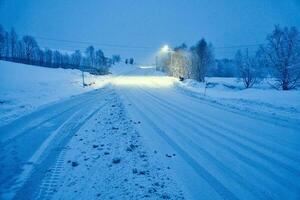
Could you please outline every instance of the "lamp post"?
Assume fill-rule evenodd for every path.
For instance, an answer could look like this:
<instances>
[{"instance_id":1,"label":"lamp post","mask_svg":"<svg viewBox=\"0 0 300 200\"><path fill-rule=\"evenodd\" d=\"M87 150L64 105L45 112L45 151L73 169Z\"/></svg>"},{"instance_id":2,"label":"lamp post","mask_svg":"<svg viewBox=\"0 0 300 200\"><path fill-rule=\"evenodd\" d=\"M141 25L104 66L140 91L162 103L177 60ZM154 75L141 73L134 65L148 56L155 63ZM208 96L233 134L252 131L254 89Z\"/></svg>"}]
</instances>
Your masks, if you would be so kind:
<instances>
[{"instance_id":1,"label":"lamp post","mask_svg":"<svg viewBox=\"0 0 300 200\"><path fill-rule=\"evenodd\" d=\"M168 45L164 45L161 49L160 52L162 53L166 53L170 54L170 66L174 65L173 64L173 52L174 52Z\"/></svg>"}]
</instances>

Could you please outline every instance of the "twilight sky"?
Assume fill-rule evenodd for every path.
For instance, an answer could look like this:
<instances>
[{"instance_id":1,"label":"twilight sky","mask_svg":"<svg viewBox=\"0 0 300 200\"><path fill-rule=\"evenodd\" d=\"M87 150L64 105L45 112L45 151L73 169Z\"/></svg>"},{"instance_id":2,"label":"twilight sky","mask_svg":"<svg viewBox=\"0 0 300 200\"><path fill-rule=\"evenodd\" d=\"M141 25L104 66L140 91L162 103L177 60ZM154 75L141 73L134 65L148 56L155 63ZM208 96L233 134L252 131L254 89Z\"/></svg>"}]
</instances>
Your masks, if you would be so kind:
<instances>
[{"instance_id":1,"label":"twilight sky","mask_svg":"<svg viewBox=\"0 0 300 200\"><path fill-rule=\"evenodd\" d=\"M175 46L184 42L191 46L203 37L204 37L216 47L215 52L217 57L231 57L237 48L219 48L238 45L263 43L267 33L272 31L274 24L279 24L283 26L297 26L300 30L300 0L0 0L0 23L7 29L13 26L20 35L28 34L38 37L38 41L41 47L47 47L67 50L84 49L88 45L84 43L55 41L46 39L52 39L88 42L101 49L108 55L120 53L122 57L135 57L138 62L149 62L159 47L165 44Z\"/></svg>"}]
</instances>

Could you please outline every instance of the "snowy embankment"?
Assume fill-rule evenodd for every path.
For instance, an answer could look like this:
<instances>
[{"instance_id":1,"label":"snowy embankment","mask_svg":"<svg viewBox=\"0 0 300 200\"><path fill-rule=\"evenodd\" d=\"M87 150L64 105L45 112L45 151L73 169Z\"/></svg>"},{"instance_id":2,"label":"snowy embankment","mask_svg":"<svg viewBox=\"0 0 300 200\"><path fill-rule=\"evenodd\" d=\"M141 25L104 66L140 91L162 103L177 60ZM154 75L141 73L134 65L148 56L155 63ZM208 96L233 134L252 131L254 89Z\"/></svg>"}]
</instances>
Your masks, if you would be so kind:
<instances>
[{"instance_id":1,"label":"snowy embankment","mask_svg":"<svg viewBox=\"0 0 300 200\"><path fill-rule=\"evenodd\" d=\"M181 84L177 84L179 91L201 98L205 98L207 100L225 107L248 112L250 114L263 114L267 117L274 117L286 121L293 120L296 122L300 122L300 90L283 91L274 89L268 81L264 81L256 85L252 88L244 89L243 83L234 78L223 78L214 77L210 78L207 78L207 85L205 90L205 84L190 79L186 80Z\"/></svg>"},{"instance_id":2,"label":"snowy embankment","mask_svg":"<svg viewBox=\"0 0 300 200\"><path fill-rule=\"evenodd\" d=\"M0 78L1 82L0 87L0 125L5 124L21 116L34 110L42 105L48 104L62 99L98 88L104 85L108 77L109 76L95 76L85 73L87 83L91 83L96 82L92 86L83 88L82 85L82 78L80 70L63 69L59 68L57 69L41 67L2 61L0 61Z\"/></svg>"}]
</instances>

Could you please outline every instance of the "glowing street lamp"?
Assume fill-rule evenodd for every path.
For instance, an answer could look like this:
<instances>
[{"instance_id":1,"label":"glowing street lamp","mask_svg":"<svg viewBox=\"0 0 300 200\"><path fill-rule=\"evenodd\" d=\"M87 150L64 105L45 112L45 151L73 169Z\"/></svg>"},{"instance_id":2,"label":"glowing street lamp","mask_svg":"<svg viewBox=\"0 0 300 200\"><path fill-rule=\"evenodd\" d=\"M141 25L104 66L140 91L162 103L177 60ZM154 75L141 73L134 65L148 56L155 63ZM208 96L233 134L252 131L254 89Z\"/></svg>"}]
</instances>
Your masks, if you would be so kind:
<instances>
[{"instance_id":1,"label":"glowing street lamp","mask_svg":"<svg viewBox=\"0 0 300 200\"><path fill-rule=\"evenodd\" d=\"M163 54L170 54L170 58L171 66L173 65L173 54L171 53L175 52L167 45L165 45L160 49L160 53ZM158 69L158 58L156 55L156 69Z\"/></svg>"},{"instance_id":2,"label":"glowing street lamp","mask_svg":"<svg viewBox=\"0 0 300 200\"><path fill-rule=\"evenodd\" d=\"M169 46L168 45L164 45L161 49L161 52L166 52L164 53L169 52L171 51L171 50Z\"/></svg>"}]
</instances>

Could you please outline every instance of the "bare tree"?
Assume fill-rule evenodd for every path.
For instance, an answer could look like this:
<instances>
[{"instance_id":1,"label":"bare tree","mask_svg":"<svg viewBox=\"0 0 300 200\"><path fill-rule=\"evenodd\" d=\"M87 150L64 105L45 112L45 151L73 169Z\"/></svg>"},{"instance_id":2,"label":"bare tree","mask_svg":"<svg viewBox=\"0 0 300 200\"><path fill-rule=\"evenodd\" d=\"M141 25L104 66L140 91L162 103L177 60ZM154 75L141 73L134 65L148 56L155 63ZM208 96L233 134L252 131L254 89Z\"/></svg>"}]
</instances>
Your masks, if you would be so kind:
<instances>
[{"instance_id":1,"label":"bare tree","mask_svg":"<svg viewBox=\"0 0 300 200\"><path fill-rule=\"evenodd\" d=\"M235 57L235 62L238 70L238 74L239 78L243 81L245 88L251 88L252 86L260 81L262 76L261 75L261 70L258 68L260 67L258 58L259 54L257 53L256 55L252 56L250 56L248 50L247 50L244 52L243 52L239 50L236 54Z\"/></svg>"},{"instance_id":2,"label":"bare tree","mask_svg":"<svg viewBox=\"0 0 300 200\"><path fill-rule=\"evenodd\" d=\"M62 57L63 57L62 53L56 50L54 51L53 52L53 65L55 65L57 67L61 67L62 65Z\"/></svg>"},{"instance_id":3,"label":"bare tree","mask_svg":"<svg viewBox=\"0 0 300 200\"><path fill-rule=\"evenodd\" d=\"M205 39L201 39L196 45L191 48L191 62L192 74L192 78L193 78L198 81L203 82L205 81L205 76L209 67L210 67L214 64L215 60L213 52L213 48L212 45L207 43Z\"/></svg>"},{"instance_id":4,"label":"bare tree","mask_svg":"<svg viewBox=\"0 0 300 200\"><path fill-rule=\"evenodd\" d=\"M134 63L134 58L130 58L129 60L129 64L133 65Z\"/></svg>"},{"instance_id":5,"label":"bare tree","mask_svg":"<svg viewBox=\"0 0 300 200\"><path fill-rule=\"evenodd\" d=\"M16 45L16 58L13 60L17 60L15 61L19 62L25 59L24 45L22 41L18 41Z\"/></svg>"},{"instance_id":6,"label":"bare tree","mask_svg":"<svg viewBox=\"0 0 300 200\"><path fill-rule=\"evenodd\" d=\"M16 52L17 44L18 40L17 35L13 27L10 32L10 43L11 55L10 55L13 60L16 56Z\"/></svg>"},{"instance_id":7,"label":"bare tree","mask_svg":"<svg viewBox=\"0 0 300 200\"><path fill-rule=\"evenodd\" d=\"M4 40L4 50L3 54L4 52L4 57L7 59L9 59L10 55L10 40L9 33L5 31Z\"/></svg>"},{"instance_id":8,"label":"bare tree","mask_svg":"<svg viewBox=\"0 0 300 200\"><path fill-rule=\"evenodd\" d=\"M61 61L63 62L61 63L62 65L61 64L62 67L63 68L69 68L70 60L70 56L66 53L64 53L61 58L63 59Z\"/></svg>"},{"instance_id":9,"label":"bare tree","mask_svg":"<svg viewBox=\"0 0 300 200\"><path fill-rule=\"evenodd\" d=\"M5 39L5 31L1 25L0 26L0 58L3 57L4 57L4 53Z\"/></svg>"},{"instance_id":10,"label":"bare tree","mask_svg":"<svg viewBox=\"0 0 300 200\"><path fill-rule=\"evenodd\" d=\"M38 65L43 66L45 61L45 52L43 50L39 49L37 49L36 52L37 61L36 59Z\"/></svg>"},{"instance_id":11,"label":"bare tree","mask_svg":"<svg viewBox=\"0 0 300 200\"><path fill-rule=\"evenodd\" d=\"M104 54L102 50L101 51L100 49L95 52L95 68L97 73L100 74L107 74L108 72L109 64L108 66L108 61Z\"/></svg>"},{"instance_id":12,"label":"bare tree","mask_svg":"<svg viewBox=\"0 0 300 200\"><path fill-rule=\"evenodd\" d=\"M43 49L39 48L38 44L34 37L30 36L25 36L18 40L17 35L13 27L9 33L0 25L0 60L6 60L16 62L42 66L49 67L77 68L83 70L96 69L97 74L107 74L108 70L112 63L112 59L106 58L103 53L100 49L96 51L93 46L89 46L86 50L86 54L84 57L79 50L75 51L72 55L66 54L68 53L62 54L60 51L48 49ZM120 61L120 56L115 55L115 61Z\"/></svg>"},{"instance_id":13,"label":"bare tree","mask_svg":"<svg viewBox=\"0 0 300 200\"><path fill-rule=\"evenodd\" d=\"M86 51L85 51L88 63L88 64L90 67L94 67L95 63L95 50L93 46L88 46L90 47L87 47Z\"/></svg>"},{"instance_id":14,"label":"bare tree","mask_svg":"<svg viewBox=\"0 0 300 200\"><path fill-rule=\"evenodd\" d=\"M38 48L38 46L36 40L31 36L24 36L22 40L24 44L25 55L26 57L26 62L29 63L32 61L33 55L36 48Z\"/></svg>"},{"instance_id":15,"label":"bare tree","mask_svg":"<svg viewBox=\"0 0 300 200\"><path fill-rule=\"evenodd\" d=\"M45 52L45 65L49 67L50 67L54 66L52 65L55 64L54 55L53 51L50 49L46 49Z\"/></svg>"},{"instance_id":16,"label":"bare tree","mask_svg":"<svg viewBox=\"0 0 300 200\"><path fill-rule=\"evenodd\" d=\"M112 55L112 64L119 63L121 60L121 56L119 55Z\"/></svg>"},{"instance_id":17,"label":"bare tree","mask_svg":"<svg viewBox=\"0 0 300 200\"><path fill-rule=\"evenodd\" d=\"M271 34L267 35L267 44L262 46L261 49L264 55L265 61L271 72L275 78L277 82L273 85L278 89L287 90L292 89L296 87L300 80L300 36L298 30L294 27L289 28L287 27L282 28L277 25Z\"/></svg>"},{"instance_id":18,"label":"bare tree","mask_svg":"<svg viewBox=\"0 0 300 200\"><path fill-rule=\"evenodd\" d=\"M71 64L75 66L75 67L79 69L82 61L82 56L80 51L78 50L76 50L71 56Z\"/></svg>"}]
</instances>

